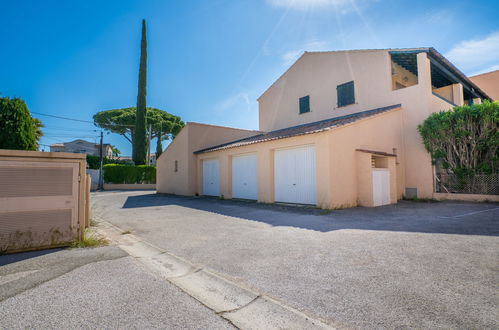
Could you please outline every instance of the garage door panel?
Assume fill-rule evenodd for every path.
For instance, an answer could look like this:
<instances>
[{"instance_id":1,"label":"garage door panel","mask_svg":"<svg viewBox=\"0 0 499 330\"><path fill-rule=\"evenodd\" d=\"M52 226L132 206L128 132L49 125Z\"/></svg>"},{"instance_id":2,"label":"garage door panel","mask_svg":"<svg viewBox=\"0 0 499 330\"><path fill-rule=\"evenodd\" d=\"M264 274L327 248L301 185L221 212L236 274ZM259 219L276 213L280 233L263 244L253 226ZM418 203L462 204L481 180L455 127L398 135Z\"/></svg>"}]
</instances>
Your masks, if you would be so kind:
<instances>
[{"instance_id":1,"label":"garage door panel","mask_svg":"<svg viewBox=\"0 0 499 330\"><path fill-rule=\"evenodd\" d=\"M232 198L238 198L256 200L258 195L257 159L256 154L250 154L248 155L234 156L232 159Z\"/></svg>"},{"instance_id":2,"label":"garage door panel","mask_svg":"<svg viewBox=\"0 0 499 330\"><path fill-rule=\"evenodd\" d=\"M218 159L212 159L208 160L203 160L203 194L210 196L220 196L220 167Z\"/></svg>"},{"instance_id":3,"label":"garage door panel","mask_svg":"<svg viewBox=\"0 0 499 330\"><path fill-rule=\"evenodd\" d=\"M316 160L314 147L304 147L300 148L277 150L275 153L275 200L279 202L284 202L304 204L316 204Z\"/></svg>"}]
</instances>

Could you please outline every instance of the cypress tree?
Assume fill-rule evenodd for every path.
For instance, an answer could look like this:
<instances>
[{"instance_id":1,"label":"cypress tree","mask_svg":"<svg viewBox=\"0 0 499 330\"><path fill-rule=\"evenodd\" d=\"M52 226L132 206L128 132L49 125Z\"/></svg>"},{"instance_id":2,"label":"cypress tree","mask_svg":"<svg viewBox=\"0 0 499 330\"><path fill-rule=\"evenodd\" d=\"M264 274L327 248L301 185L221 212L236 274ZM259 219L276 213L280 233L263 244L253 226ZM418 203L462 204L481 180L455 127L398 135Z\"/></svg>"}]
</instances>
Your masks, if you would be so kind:
<instances>
[{"instance_id":1,"label":"cypress tree","mask_svg":"<svg viewBox=\"0 0 499 330\"><path fill-rule=\"evenodd\" d=\"M146 95L147 73L147 49L146 26L144 18L142 21L142 30L141 47L140 64L138 86L135 129L133 133L133 146L132 157L135 165L142 165L146 164L146 160L147 152L146 148L147 144L146 127Z\"/></svg>"},{"instance_id":2,"label":"cypress tree","mask_svg":"<svg viewBox=\"0 0 499 330\"><path fill-rule=\"evenodd\" d=\"M158 133L156 149L156 159L158 159L161 154L162 154L163 150L161 139L162 137L162 133L160 130Z\"/></svg>"}]
</instances>

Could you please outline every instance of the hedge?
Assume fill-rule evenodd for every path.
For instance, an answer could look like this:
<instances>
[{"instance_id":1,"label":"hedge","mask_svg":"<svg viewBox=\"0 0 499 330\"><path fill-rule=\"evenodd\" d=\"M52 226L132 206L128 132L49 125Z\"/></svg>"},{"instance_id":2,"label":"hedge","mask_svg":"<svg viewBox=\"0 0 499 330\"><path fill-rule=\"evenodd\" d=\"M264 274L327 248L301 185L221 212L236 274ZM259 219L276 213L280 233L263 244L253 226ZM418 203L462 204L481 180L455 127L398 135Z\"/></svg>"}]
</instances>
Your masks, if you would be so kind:
<instances>
[{"instance_id":1,"label":"hedge","mask_svg":"<svg viewBox=\"0 0 499 330\"><path fill-rule=\"evenodd\" d=\"M156 166L140 165L136 166L132 165L108 164L103 166L104 172L104 183L125 184L152 184L156 183Z\"/></svg>"},{"instance_id":2,"label":"hedge","mask_svg":"<svg viewBox=\"0 0 499 330\"><path fill-rule=\"evenodd\" d=\"M87 164L89 169L100 169L100 158L99 156L89 155L87 153ZM117 164L130 165L134 163L130 160L110 159L106 157L103 158L103 163L104 165L109 164Z\"/></svg>"}]
</instances>

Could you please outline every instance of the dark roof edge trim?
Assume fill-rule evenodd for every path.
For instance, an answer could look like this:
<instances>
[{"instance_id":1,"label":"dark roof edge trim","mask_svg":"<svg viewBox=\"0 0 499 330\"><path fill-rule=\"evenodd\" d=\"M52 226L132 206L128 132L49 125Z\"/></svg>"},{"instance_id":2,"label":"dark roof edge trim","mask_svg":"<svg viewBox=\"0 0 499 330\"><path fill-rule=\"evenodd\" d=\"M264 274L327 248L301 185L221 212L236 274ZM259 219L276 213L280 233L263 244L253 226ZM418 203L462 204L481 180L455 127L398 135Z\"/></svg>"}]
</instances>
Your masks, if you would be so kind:
<instances>
[{"instance_id":1,"label":"dark roof edge trim","mask_svg":"<svg viewBox=\"0 0 499 330\"><path fill-rule=\"evenodd\" d=\"M392 154L380 151L377 151L365 149L356 149L356 151L367 153L378 155L391 157L395 157L397 156L396 154Z\"/></svg>"},{"instance_id":2,"label":"dark roof edge trim","mask_svg":"<svg viewBox=\"0 0 499 330\"><path fill-rule=\"evenodd\" d=\"M198 154L211 151L216 151L226 146L249 139L268 134L272 133L276 133L287 130L292 129L324 123L331 121L335 121L372 113L373 115L380 114L393 109L401 108L402 104L394 104L396 105L387 106L355 113L347 115L336 117L314 122L299 125L285 128L268 132L263 133L248 137L232 141L227 142L222 144L210 147L199 150L193 152L194 154ZM299 134L294 134L280 137L272 138L266 141L260 141L252 143L248 143L251 144L265 142L286 138L308 134L311 133L301 133ZM370 117L358 118L361 119L366 119ZM320 131L326 130L325 128ZM319 133L319 131L313 133Z\"/></svg>"}]
</instances>

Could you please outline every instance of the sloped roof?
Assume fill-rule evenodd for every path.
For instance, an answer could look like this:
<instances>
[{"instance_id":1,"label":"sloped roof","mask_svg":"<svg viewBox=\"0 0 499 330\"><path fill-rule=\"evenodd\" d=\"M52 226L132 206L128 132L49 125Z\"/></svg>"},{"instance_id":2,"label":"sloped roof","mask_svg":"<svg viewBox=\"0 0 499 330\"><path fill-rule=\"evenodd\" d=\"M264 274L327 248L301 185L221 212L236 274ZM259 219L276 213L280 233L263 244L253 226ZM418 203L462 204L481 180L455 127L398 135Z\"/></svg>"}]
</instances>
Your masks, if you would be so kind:
<instances>
[{"instance_id":1,"label":"sloped roof","mask_svg":"<svg viewBox=\"0 0 499 330\"><path fill-rule=\"evenodd\" d=\"M481 98L492 99L481 88L472 81L453 64L433 47L416 47L414 48L396 48L374 49L337 50L329 51L305 51L286 71L263 92L258 99L259 99L269 91L297 62L301 61L303 57L307 55L322 54L360 53L379 52L383 51L397 54L410 53L415 54L423 52L428 54L430 59L433 59L433 62L441 65L446 74L455 75L463 86L473 94L478 94Z\"/></svg>"},{"instance_id":2,"label":"sloped roof","mask_svg":"<svg viewBox=\"0 0 499 330\"><path fill-rule=\"evenodd\" d=\"M366 118L401 107L401 104L397 104L389 106L373 109L352 114L300 125L273 131L260 134L253 136L206 148L193 152L196 154L238 147L252 144L265 142L297 136L318 133L338 127Z\"/></svg>"}]
</instances>

